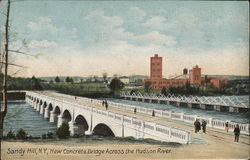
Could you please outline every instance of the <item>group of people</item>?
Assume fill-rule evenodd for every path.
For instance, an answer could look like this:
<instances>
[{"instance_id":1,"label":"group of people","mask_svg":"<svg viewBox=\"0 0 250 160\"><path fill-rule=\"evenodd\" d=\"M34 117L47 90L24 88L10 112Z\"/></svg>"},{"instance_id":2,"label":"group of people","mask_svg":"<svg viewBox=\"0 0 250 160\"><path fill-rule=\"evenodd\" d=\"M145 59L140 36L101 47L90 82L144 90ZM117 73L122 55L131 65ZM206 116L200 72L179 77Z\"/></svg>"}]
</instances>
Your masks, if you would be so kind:
<instances>
[{"instance_id":1,"label":"group of people","mask_svg":"<svg viewBox=\"0 0 250 160\"><path fill-rule=\"evenodd\" d=\"M207 122L204 120L203 119L201 124L199 120L200 119L196 119L196 121L194 123L195 129L195 133L199 132L201 129L201 125L202 127L203 133L206 133L206 128ZM240 129L238 123L234 129L235 141L236 142L240 141L239 140L240 132ZM225 131L228 132L229 128L229 124L227 121L225 124Z\"/></svg>"},{"instance_id":2,"label":"group of people","mask_svg":"<svg viewBox=\"0 0 250 160\"><path fill-rule=\"evenodd\" d=\"M199 121L199 119L197 119L194 123L195 129L195 133L199 132L201 129L201 125L202 127L203 133L206 133L206 127L207 123L204 119L202 122L202 125Z\"/></svg>"},{"instance_id":3,"label":"group of people","mask_svg":"<svg viewBox=\"0 0 250 160\"><path fill-rule=\"evenodd\" d=\"M108 104L107 100L103 101L102 102L102 106L105 106L106 110L108 110Z\"/></svg>"}]
</instances>

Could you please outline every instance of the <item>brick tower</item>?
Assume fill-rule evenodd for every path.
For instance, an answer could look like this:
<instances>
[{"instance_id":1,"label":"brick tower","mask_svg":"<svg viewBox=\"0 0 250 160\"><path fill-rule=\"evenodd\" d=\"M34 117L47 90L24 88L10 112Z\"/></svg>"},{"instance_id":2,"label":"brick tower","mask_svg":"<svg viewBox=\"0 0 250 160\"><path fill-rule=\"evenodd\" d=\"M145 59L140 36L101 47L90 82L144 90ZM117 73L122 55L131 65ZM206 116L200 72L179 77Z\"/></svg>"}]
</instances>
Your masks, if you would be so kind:
<instances>
[{"instance_id":1,"label":"brick tower","mask_svg":"<svg viewBox=\"0 0 250 160\"><path fill-rule=\"evenodd\" d=\"M158 54L155 54L154 57L151 57L150 68L150 73L151 79L162 79L162 57L158 57Z\"/></svg>"}]
</instances>

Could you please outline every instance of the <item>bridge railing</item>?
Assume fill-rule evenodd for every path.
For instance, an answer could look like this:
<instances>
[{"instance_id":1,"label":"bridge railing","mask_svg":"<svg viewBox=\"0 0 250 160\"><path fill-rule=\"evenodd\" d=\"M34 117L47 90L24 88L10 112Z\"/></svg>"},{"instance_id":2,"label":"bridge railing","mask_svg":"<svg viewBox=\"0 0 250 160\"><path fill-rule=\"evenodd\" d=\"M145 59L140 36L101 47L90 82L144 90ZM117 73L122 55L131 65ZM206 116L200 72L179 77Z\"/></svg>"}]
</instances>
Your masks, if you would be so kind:
<instances>
[{"instance_id":1,"label":"bridge railing","mask_svg":"<svg viewBox=\"0 0 250 160\"><path fill-rule=\"evenodd\" d=\"M54 102L56 101L61 103L62 104L67 105L67 107L75 107L88 110L92 110L92 112L101 116L108 118L116 123L122 124L129 128L138 130L135 132L139 132L141 133L139 137L143 138L144 133L145 134L153 137L157 137L158 139L172 141L186 144L191 142L190 141L190 132L186 131L180 129L168 127L163 125L157 124L153 122L146 121L125 115L120 115L122 114L115 113L108 111L103 110L99 110L93 107L75 103L51 97L44 95L39 94L32 92L28 92L28 94L39 97L39 99L44 99L49 100ZM91 100L83 98L85 100L91 102L95 104L100 104L103 102L99 100ZM26 101L32 104L32 101L26 97ZM124 105L120 105L117 107L124 107ZM71 96L67 96L68 98L72 98Z\"/></svg>"},{"instance_id":2,"label":"bridge railing","mask_svg":"<svg viewBox=\"0 0 250 160\"><path fill-rule=\"evenodd\" d=\"M218 129L223 130L225 129L225 126L224 126L226 122L230 122L228 123L233 125L230 126L234 126L237 124L239 125L241 129L241 133L249 135L249 124L234 122L226 120L219 120L209 117L202 117L195 115L190 115L182 113L169 111L165 110L153 109L139 106L123 104L118 103L114 102L108 101L109 105L116 108L132 111L136 108L136 112L139 113L150 115L152 116L152 112L154 111L155 115L155 117L159 117L176 120L183 121L189 123L194 123L194 122L197 118L201 123L203 120L207 122L207 126ZM230 127L232 128L228 127L230 128L229 131L233 131L234 128Z\"/></svg>"},{"instance_id":3,"label":"bridge railing","mask_svg":"<svg viewBox=\"0 0 250 160\"><path fill-rule=\"evenodd\" d=\"M240 97L232 96L223 96L217 97L193 96L184 96L186 95L179 96L181 95L177 96L170 94L166 95L144 94L144 95L140 93L136 94L136 93L131 94L128 92L122 92L120 96L123 97L131 98L135 99L139 98L140 99L154 100L159 101L175 101L185 103L195 103L199 104L216 105L229 106L245 108L249 108L249 98L247 95L244 99Z\"/></svg>"}]
</instances>

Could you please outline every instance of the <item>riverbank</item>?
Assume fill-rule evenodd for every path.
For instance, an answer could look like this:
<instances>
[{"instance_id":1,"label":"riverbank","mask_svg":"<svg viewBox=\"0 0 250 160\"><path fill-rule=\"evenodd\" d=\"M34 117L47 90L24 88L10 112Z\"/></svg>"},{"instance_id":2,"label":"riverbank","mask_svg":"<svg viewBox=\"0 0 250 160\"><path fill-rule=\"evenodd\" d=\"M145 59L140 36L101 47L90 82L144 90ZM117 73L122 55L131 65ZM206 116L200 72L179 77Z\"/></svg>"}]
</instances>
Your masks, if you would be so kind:
<instances>
[{"instance_id":1,"label":"riverbank","mask_svg":"<svg viewBox=\"0 0 250 160\"><path fill-rule=\"evenodd\" d=\"M106 160L117 160L118 158L122 160L135 159L145 160L150 159L150 160L159 159L230 159L249 159L249 147L243 146L241 141L238 143L234 142L233 144L238 146L232 150L232 144L223 143L219 140L217 145L203 144L177 145L166 145L152 144L124 142L110 141L106 140L102 141L87 141L80 138L78 139L73 139L54 141L56 140L48 141L42 141L40 140L31 142L13 141L3 141L3 147L2 152L4 160L10 160L14 159L19 160L58 160L56 159L65 160L71 159L78 160L86 159L91 160L99 159Z\"/></svg>"}]
</instances>

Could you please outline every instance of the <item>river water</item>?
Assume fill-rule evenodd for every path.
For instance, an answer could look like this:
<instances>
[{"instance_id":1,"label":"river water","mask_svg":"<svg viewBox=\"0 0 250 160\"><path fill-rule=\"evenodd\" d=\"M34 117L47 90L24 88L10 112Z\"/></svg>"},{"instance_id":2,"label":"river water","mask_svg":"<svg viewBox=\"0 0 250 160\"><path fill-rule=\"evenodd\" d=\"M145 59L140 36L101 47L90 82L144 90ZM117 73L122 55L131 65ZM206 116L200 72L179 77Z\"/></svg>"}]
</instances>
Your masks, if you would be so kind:
<instances>
[{"instance_id":1,"label":"river water","mask_svg":"<svg viewBox=\"0 0 250 160\"><path fill-rule=\"evenodd\" d=\"M43 134L48 134L46 133L51 132L55 133L57 127L55 123L51 123L47 120L45 120L43 116L37 112L28 104L24 102L23 103L17 102L19 103L9 103L8 106L8 111L4 125L5 125L4 130L4 135L5 135L11 130L15 132L15 134L18 129L23 128L28 134L29 135L36 136L40 137Z\"/></svg>"},{"instance_id":2,"label":"river water","mask_svg":"<svg viewBox=\"0 0 250 160\"><path fill-rule=\"evenodd\" d=\"M202 117L213 118L221 120L228 120L236 122L245 123L249 123L250 112L242 113L235 113L223 112L211 111L199 109L190 108L186 107L178 107L171 105L162 104L152 103L141 102L128 100L121 99L107 98L106 100L112 101L114 102L132 105L140 106L150 108L158 109L162 110L166 110L175 112L179 112L184 113L190 115L197 115Z\"/></svg>"}]
</instances>

